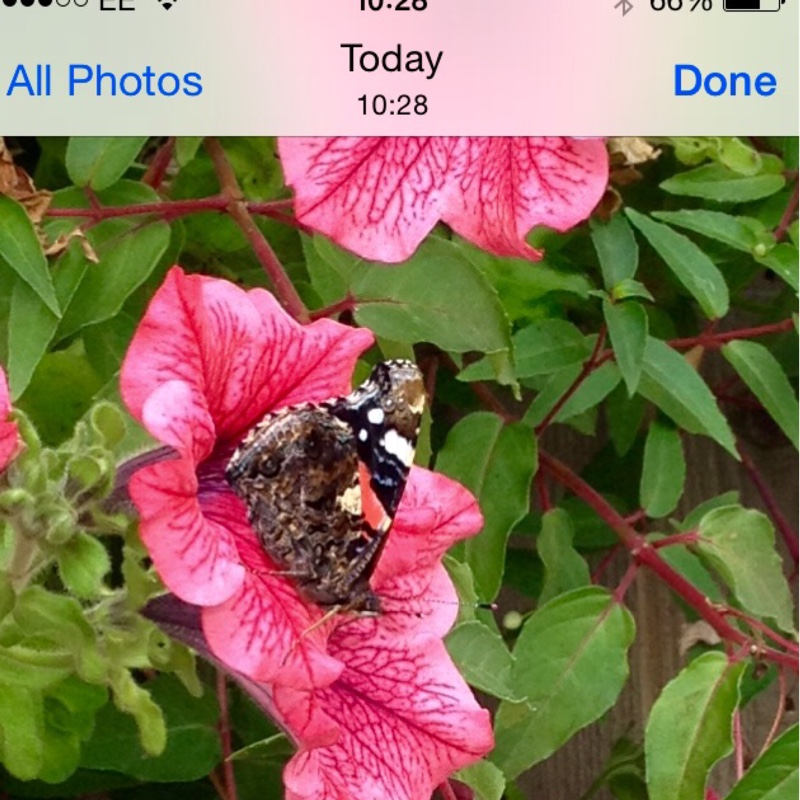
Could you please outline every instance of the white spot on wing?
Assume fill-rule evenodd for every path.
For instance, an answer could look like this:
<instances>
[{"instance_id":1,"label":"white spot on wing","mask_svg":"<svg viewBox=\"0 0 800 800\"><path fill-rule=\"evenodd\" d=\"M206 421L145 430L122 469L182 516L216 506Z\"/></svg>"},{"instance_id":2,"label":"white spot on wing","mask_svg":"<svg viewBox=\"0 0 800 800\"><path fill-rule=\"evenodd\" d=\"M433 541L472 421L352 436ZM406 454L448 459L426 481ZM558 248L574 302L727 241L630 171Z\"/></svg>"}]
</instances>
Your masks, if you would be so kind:
<instances>
[{"instance_id":1,"label":"white spot on wing","mask_svg":"<svg viewBox=\"0 0 800 800\"><path fill-rule=\"evenodd\" d=\"M385 435L382 444L386 452L400 460L406 467L410 467L413 461L414 455L414 449L409 441L395 430L390 428Z\"/></svg>"},{"instance_id":2,"label":"white spot on wing","mask_svg":"<svg viewBox=\"0 0 800 800\"><path fill-rule=\"evenodd\" d=\"M367 416L368 421L372 424L376 425L380 425L384 422L385 416L383 410L379 408L373 408L368 411Z\"/></svg>"},{"instance_id":3,"label":"white spot on wing","mask_svg":"<svg viewBox=\"0 0 800 800\"><path fill-rule=\"evenodd\" d=\"M359 430L358 436L359 440L363 442L367 441L368 437L368 433L366 429L363 428Z\"/></svg>"}]
</instances>

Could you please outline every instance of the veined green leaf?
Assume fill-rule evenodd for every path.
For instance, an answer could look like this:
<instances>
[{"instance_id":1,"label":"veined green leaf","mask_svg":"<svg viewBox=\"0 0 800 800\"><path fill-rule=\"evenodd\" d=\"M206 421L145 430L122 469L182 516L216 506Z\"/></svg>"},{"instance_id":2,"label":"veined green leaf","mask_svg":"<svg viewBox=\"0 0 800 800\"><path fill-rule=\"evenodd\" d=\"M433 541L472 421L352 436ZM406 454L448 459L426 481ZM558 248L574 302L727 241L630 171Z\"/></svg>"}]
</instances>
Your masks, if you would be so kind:
<instances>
[{"instance_id":1,"label":"veined green leaf","mask_svg":"<svg viewBox=\"0 0 800 800\"><path fill-rule=\"evenodd\" d=\"M680 434L672 424L657 418L651 423L645 445L643 468L641 480L640 497L642 506L651 518L664 517L675 509L683 491L686 475L686 466Z\"/></svg>"},{"instance_id":2,"label":"veined green leaf","mask_svg":"<svg viewBox=\"0 0 800 800\"><path fill-rule=\"evenodd\" d=\"M645 310L639 303L632 301L613 304L603 300L603 311L615 357L630 396L636 392L640 380L648 332L648 319Z\"/></svg>"},{"instance_id":3,"label":"veined green leaf","mask_svg":"<svg viewBox=\"0 0 800 800\"><path fill-rule=\"evenodd\" d=\"M722 353L791 441L796 448L800 447L800 405L788 379L780 364L767 347L756 342L738 339L723 346Z\"/></svg>"},{"instance_id":4,"label":"veined green leaf","mask_svg":"<svg viewBox=\"0 0 800 800\"><path fill-rule=\"evenodd\" d=\"M496 718L496 746L490 758L503 770L508 779L512 779L531 766L549 756L579 730L602 715L616 700L628 677L627 651L634 638L634 621L629 612L615 601L605 589L588 587L561 595L537 610L525 624L514 651L515 665L512 675L515 687L528 698L524 703L502 702Z\"/></svg>"},{"instance_id":5,"label":"veined green leaf","mask_svg":"<svg viewBox=\"0 0 800 800\"><path fill-rule=\"evenodd\" d=\"M727 797L727 800L794 800L800 790L800 782L798 776L798 725L795 724L772 743L770 747L752 766Z\"/></svg>"},{"instance_id":6,"label":"veined green leaf","mask_svg":"<svg viewBox=\"0 0 800 800\"><path fill-rule=\"evenodd\" d=\"M660 188L672 194L698 197L719 202L740 203L753 201L767 197L781 190L785 184L785 178L780 174L770 174L742 175L718 163L704 165L692 170L675 175L660 184Z\"/></svg>"},{"instance_id":7,"label":"veined green leaf","mask_svg":"<svg viewBox=\"0 0 800 800\"><path fill-rule=\"evenodd\" d=\"M599 259L606 289L610 291L622 281L633 278L637 270L639 254L638 245L630 225L622 214L615 214L608 223L602 223L594 219L590 222L592 240Z\"/></svg>"},{"instance_id":8,"label":"veined green leaf","mask_svg":"<svg viewBox=\"0 0 800 800\"><path fill-rule=\"evenodd\" d=\"M721 212L702 209L693 209L667 212L663 211L653 212L653 217L669 224L687 229L723 243L735 249L745 252L752 252L757 242L757 238L751 227L747 226L735 216Z\"/></svg>"},{"instance_id":9,"label":"veined green leaf","mask_svg":"<svg viewBox=\"0 0 800 800\"><path fill-rule=\"evenodd\" d=\"M639 392L658 407L681 427L691 433L707 435L712 438L738 459L734 437L729 425L717 406L715 398L707 385L687 361L664 342L653 337L648 337Z\"/></svg>"},{"instance_id":10,"label":"veined green leaf","mask_svg":"<svg viewBox=\"0 0 800 800\"><path fill-rule=\"evenodd\" d=\"M107 188L120 179L132 164L147 140L147 137L82 137L70 137L66 153L66 167L72 181L79 187L89 186L97 192Z\"/></svg>"},{"instance_id":11,"label":"veined green leaf","mask_svg":"<svg viewBox=\"0 0 800 800\"><path fill-rule=\"evenodd\" d=\"M648 240L667 265L695 299L709 318L714 319L724 316L728 312L729 302L728 288L720 271L707 255L690 239L667 226L657 222L633 209L627 208L626 213L632 222Z\"/></svg>"},{"instance_id":12,"label":"veined green leaf","mask_svg":"<svg viewBox=\"0 0 800 800\"><path fill-rule=\"evenodd\" d=\"M487 600L495 597L500 587L503 572L507 538L512 528L528 512L531 481L536 468L537 452L532 430L524 424L505 425L495 414L480 412L464 417L451 430L436 462L436 469L459 481L477 497L484 514L485 524L481 533L464 543L465 559L472 569L479 592Z\"/></svg>"},{"instance_id":13,"label":"veined green leaf","mask_svg":"<svg viewBox=\"0 0 800 800\"><path fill-rule=\"evenodd\" d=\"M0 255L28 286L53 315L57 317L61 314L45 256L33 225L22 205L8 197L0 195Z\"/></svg>"},{"instance_id":14,"label":"veined green leaf","mask_svg":"<svg viewBox=\"0 0 800 800\"><path fill-rule=\"evenodd\" d=\"M793 630L792 601L788 583L783 573L782 561L775 547L774 530L768 518L760 512L736 506L714 509L704 516L699 525L698 550L728 585L746 611L761 617L773 618L784 631Z\"/></svg>"},{"instance_id":15,"label":"veined green leaf","mask_svg":"<svg viewBox=\"0 0 800 800\"><path fill-rule=\"evenodd\" d=\"M645 751L648 786L651 800L703 800L707 776L714 764L732 750L732 716L738 700L738 686L745 664L731 664L723 653L709 652L696 659L665 687L652 709L645 733Z\"/></svg>"}]
</instances>

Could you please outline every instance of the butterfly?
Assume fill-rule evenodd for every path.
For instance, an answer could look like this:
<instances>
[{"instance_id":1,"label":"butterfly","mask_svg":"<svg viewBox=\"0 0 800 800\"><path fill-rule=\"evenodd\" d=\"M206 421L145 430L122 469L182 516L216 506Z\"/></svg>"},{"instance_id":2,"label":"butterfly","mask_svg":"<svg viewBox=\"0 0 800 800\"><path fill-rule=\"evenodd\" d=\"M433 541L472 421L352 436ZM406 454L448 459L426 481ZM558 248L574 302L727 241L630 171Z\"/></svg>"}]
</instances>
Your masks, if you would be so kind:
<instances>
[{"instance_id":1,"label":"butterfly","mask_svg":"<svg viewBox=\"0 0 800 800\"><path fill-rule=\"evenodd\" d=\"M280 574L292 579L301 596L323 608L365 615L381 614L380 598L370 589L370 580L384 548L413 462L425 397L422 375L416 365L403 359L377 363L366 381L346 396L286 408L265 416L244 438L227 465L225 476L232 489L246 503L250 525Z\"/></svg>"}]
</instances>

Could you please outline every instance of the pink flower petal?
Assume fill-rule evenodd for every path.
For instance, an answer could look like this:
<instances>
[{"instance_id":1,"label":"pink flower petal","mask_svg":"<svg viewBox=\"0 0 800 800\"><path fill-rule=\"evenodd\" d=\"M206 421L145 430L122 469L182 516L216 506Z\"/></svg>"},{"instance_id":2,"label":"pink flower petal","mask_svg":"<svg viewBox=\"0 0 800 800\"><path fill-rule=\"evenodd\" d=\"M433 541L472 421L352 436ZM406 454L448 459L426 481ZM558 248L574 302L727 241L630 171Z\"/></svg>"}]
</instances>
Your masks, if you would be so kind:
<instances>
[{"instance_id":1,"label":"pink flower petal","mask_svg":"<svg viewBox=\"0 0 800 800\"><path fill-rule=\"evenodd\" d=\"M247 574L238 591L225 602L203 610L203 631L211 649L235 669L255 679L304 688L327 685L336 680L344 666L325 652L328 625L311 631L311 627L323 614L318 608L302 601L288 579L279 577L254 535L250 534L236 539L241 562L247 567Z\"/></svg>"},{"instance_id":2,"label":"pink flower petal","mask_svg":"<svg viewBox=\"0 0 800 800\"><path fill-rule=\"evenodd\" d=\"M158 440L174 448L183 456L197 464L211 454L215 443L215 428L204 399L195 386L179 380L171 380L159 385L147 398L142 406L141 417L144 427Z\"/></svg>"},{"instance_id":3,"label":"pink flower petal","mask_svg":"<svg viewBox=\"0 0 800 800\"><path fill-rule=\"evenodd\" d=\"M481 248L497 255L539 260L543 254L527 245L524 238L535 226L544 225L564 232L588 217L604 193L608 178L608 155L603 141L599 139L571 139L563 137L531 137L485 138L475 137L467 139L464 160L458 167L459 203L450 205L443 218L456 232Z\"/></svg>"},{"instance_id":4,"label":"pink flower petal","mask_svg":"<svg viewBox=\"0 0 800 800\"><path fill-rule=\"evenodd\" d=\"M18 433L17 423L6 421L12 410L7 382L4 370L0 366L0 471L5 469L17 453L21 444Z\"/></svg>"},{"instance_id":5,"label":"pink flower petal","mask_svg":"<svg viewBox=\"0 0 800 800\"><path fill-rule=\"evenodd\" d=\"M333 137L279 138L279 151L287 183L295 189L295 213L303 223L325 234L339 244L366 258L391 263L406 260L435 225L449 205L449 195L457 188L448 179L458 139L431 137Z\"/></svg>"},{"instance_id":6,"label":"pink flower petal","mask_svg":"<svg viewBox=\"0 0 800 800\"><path fill-rule=\"evenodd\" d=\"M518 256L538 261L542 254L527 245L524 238L535 225L546 225L562 232L588 217L604 192L608 177L608 158L602 139L577 140L562 137L386 138L281 138L279 148L287 183L295 189L295 212L301 221L365 258L393 263L407 259L440 218L474 244L500 256Z\"/></svg>"},{"instance_id":7,"label":"pink flower petal","mask_svg":"<svg viewBox=\"0 0 800 800\"><path fill-rule=\"evenodd\" d=\"M386 547L373 578L373 586L378 587L393 576L433 567L453 544L479 532L483 526L483 518L474 496L457 482L443 475L415 466L411 471Z\"/></svg>"},{"instance_id":8,"label":"pink flower petal","mask_svg":"<svg viewBox=\"0 0 800 800\"><path fill-rule=\"evenodd\" d=\"M188 419L213 419L217 439L229 440L241 435L266 412L294 402L319 400L348 391L355 360L372 342L372 333L325 320L302 327L293 321L264 289L247 292L226 281L187 274L174 267L154 297L136 332L123 365L121 383L123 398L135 417L148 424L142 415L146 399L164 384L177 381L188 386L188 396L200 406ZM151 410L150 419L159 418L154 433L172 429L186 446L186 410L166 403L159 416ZM204 439L208 433L204 425L197 434ZM168 418L171 413L178 418L173 424Z\"/></svg>"},{"instance_id":9,"label":"pink flower petal","mask_svg":"<svg viewBox=\"0 0 800 800\"><path fill-rule=\"evenodd\" d=\"M186 602L204 606L223 602L236 593L244 580L245 570L238 558L233 531L249 530L241 503L230 491L206 499L203 508L197 495L198 483L193 464L185 459L175 459L143 468L134 474L129 484L130 495L139 510L141 536L163 581L169 589Z\"/></svg>"},{"instance_id":10,"label":"pink flower petal","mask_svg":"<svg viewBox=\"0 0 800 800\"><path fill-rule=\"evenodd\" d=\"M428 800L434 788L452 772L481 758L494 746L489 714L478 706L438 638L422 635L393 644L381 640L378 647L368 640L347 642L347 648L332 646L332 653L343 660L347 667L337 682L310 695L290 689L275 689L274 703L286 726L302 747L283 772L288 800L343 800L351 798L399 800ZM335 724L341 731L335 743L326 745L319 737L321 731L329 734Z\"/></svg>"},{"instance_id":11,"label":"pink flower petal","mask_svg":"<svg viewBox=\"0 0 800 800\"><path fill-rule=\"evenodd\" d=\"M394 576L380 585L378 589L382 601L383 615L376 620L362 621L361 625L373 624L374 628L372 635L376 639L381 636L395 637L406 636L421 632L442 637L446 635L452 627L458 615L459 601L455 588L444 566L438 563L435 567ZM347 630L340 625L335 636L347 636Z\"/></svg>"}]
</instances>

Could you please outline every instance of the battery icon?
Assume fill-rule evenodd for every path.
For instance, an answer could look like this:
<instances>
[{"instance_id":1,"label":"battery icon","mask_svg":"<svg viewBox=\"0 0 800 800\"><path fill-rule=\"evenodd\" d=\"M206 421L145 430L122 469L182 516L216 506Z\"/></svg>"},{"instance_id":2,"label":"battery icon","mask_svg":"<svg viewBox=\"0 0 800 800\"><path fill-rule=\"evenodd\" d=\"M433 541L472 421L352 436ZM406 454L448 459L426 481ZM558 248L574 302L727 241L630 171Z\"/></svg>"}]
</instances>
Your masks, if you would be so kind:
<instances>
[{"instance_id":1,"label":"battery icon","mask_svg":"<svg viewBox=\"0 0 800 800\"><path fill-rule=\"evenodd\" d=\"M731 12L754 12L779 11L784 0L724 0L724 10Z\"/></svg>"}]
</instances>

